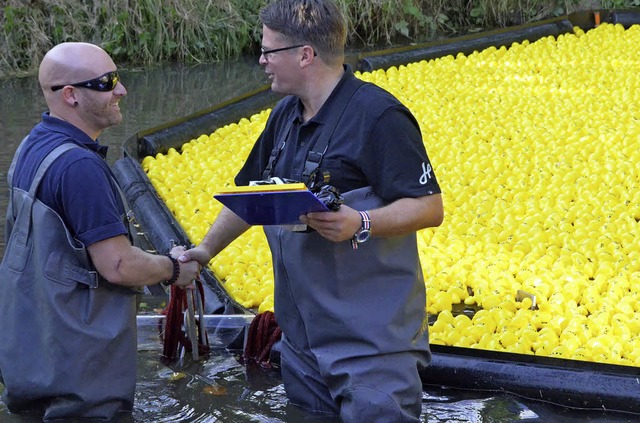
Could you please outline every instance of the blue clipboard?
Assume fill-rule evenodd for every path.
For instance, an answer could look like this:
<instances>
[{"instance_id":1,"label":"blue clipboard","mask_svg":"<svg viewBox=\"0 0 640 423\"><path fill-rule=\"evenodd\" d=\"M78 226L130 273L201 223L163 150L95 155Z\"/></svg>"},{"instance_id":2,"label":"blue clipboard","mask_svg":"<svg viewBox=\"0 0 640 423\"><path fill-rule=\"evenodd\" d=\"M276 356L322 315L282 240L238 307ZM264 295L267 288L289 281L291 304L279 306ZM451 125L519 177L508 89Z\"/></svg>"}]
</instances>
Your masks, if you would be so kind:
<instances>
[{"instance_id":1,"label":"blue clipboard","mask_svg":"<svg viewBox=\"0 0 640 423\"><path fill-rule=\"evenodd\" d=\"M310 212L322 212L330 210L308 189L300 190L288 190L282 190L247 192L231 192L216 194L214 197L250 225L292 225L301 223L298 217Z\"/></svg>"}]
</instances>

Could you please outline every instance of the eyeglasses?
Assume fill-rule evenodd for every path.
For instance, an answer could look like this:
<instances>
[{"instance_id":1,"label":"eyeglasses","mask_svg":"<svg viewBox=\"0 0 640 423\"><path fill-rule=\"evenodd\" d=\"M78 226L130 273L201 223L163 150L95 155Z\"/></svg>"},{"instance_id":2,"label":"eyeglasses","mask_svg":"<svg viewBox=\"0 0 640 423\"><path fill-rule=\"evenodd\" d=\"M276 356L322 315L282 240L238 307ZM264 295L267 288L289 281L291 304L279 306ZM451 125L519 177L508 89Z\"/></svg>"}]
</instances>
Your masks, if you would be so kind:
<instances>
[{"instance_id":1,"label":"eyeglasses","mask_svg":"<svg viewBox=\"0 0 640 423\"><path fill-rule=\"evenodd\" d=\"M55 91L62 89L65 85L66 86L80 87L102 92L106 92L114 90L116 86L119 81L119 75L117 71L112 71L104 74L96 78L76 83L52 86L50 90Z\"/></svg>"},{"instance_id":2,"label":"eyeglasses","mask_svg":"<svg viewBox=\"0 0 640 423\"><path fill-rule=\"evenodd\" d=\"M278 48L269 50L265 50L262 46L261 49L261 54L266 58L268 54L284 51L301 47L305 46L303 45L293 45L293 46Z\"/></svg>"},{"instance_id":3,"label":"eyeglasses","mask_svg":"<svg viewBox=\"0 0 640 423\"><path fill-rule=\"evenodd\" d=\"M265 50L262 46L261 49L261 53L267 60L267 55L269 54L292 49L303 47L306 45L304 44L300 44L302 45L295 45L287 47L278 48L269 50ZM317 52L316 54L314 50L314 56L317 56Z\"/></svg>"}]
</instances>

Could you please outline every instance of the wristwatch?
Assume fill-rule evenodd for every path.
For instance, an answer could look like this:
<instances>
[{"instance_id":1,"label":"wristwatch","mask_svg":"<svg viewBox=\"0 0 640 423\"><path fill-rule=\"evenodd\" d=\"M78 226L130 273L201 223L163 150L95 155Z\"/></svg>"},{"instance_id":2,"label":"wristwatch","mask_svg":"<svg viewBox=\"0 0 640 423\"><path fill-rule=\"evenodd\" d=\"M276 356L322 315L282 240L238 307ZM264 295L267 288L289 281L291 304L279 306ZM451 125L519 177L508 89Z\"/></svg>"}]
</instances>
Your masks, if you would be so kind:
<instances>
[{"instance_id":1,"label":"wristwatch","mask_svg":"<svg viewBox=\"0 0 640 423\"><path fill-rule=\"evenodd\" d=\"M370 238L371 234L371 220L369 215L367 211L359 211L362 221L361 227L354 235L351 241L353 249L357 249L359 244L366 242Z\"/></svg>"}]
</instances>

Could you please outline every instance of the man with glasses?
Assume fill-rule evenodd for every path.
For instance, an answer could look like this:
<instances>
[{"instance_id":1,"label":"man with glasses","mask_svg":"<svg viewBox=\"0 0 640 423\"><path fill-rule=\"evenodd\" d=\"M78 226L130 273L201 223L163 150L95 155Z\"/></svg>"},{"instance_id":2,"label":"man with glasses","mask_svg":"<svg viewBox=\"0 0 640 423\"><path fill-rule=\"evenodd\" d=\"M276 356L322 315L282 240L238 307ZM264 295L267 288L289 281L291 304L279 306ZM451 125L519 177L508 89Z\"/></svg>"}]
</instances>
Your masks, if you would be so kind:
<instances>
[{"instance_id":1,"label":"man with glasses","mask_svg":"<svg viewBox=\"0 0 640 423\"><path fill-rule=\"evenodd\" d=\"M418 422L421 412L422 385L418 371L430 361L427 332L425 288L418 255L416 231L442 224L443 208L439 187L422 141L419 125L408 109L389 93L372 84L360 82L343 60L347 25L338 7L332 0L278 0L260 12L263 29L260 62L268 76L273 91L287 95L273 109L264 129L235 181L237 185L277 177L309 182L309 176L320 168L330 177L329 183L343 192L345 203L335 212L310 213L300 219L314 231L294 232L278 226L264 226L272 253L275 282L275 317L284 335L279 346L284 387L291 402L314 414L339 417L345 422ZM229 209L223 209L200 245L184 254L185 259L196 259L203 265L249 227Z\"/></svg>"},{"instance_id":2,"label":"man with glasses","mask_svg":"<svg viewBox=\"0 0 640 423\"><path fill-rule=\"evenodd\" d=\"M121 82L114 62L104 50L89 43L63 43L52 48L41 61L38 78L49 110L18 147L8 174L10 199L7 215L7 245L0 272L0 380L5 386L2 398L10 411L42 414L44 421L71 421L75 418L112 419L123 414L130 419L134 398L136 375L136 295L143 286L165 282L187 287L200 271L197 263L181 263L176 258L185 248L175 247L168 255L154 255L132 246L124 199L106 162L107 147L100 144L97 138L103 130L122 121L119 101L128 93Z\"/></svg>"}]
</instances>

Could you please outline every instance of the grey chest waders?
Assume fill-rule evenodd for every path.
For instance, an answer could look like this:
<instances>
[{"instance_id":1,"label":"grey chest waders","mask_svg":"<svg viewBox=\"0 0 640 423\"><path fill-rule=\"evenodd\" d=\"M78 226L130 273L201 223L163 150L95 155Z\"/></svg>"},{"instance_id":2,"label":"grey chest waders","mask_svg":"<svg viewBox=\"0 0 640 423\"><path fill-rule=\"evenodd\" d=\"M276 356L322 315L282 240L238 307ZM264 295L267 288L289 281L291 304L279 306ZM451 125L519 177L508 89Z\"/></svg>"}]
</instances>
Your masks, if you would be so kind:
<instances>
[{"instance_id":1,"label":"grey chest waders","mask_svg":"<svg viewBox=\"0 0 640 423\"><path fill-rule=\"evenodd\" d=\"M132 410L135 390L137 344L135 290L113 285L101 278L91 264L86 248L70 234L59 215L36 198L37 189L49 165L68 150L81 147L68 143L56 148L43 161L28 192L12 187L12 177L19 152L17 152L9 172L10 200L7 215L7 245L0 271L0 372L5 387L3 398L10 411L17 412L38 406L44 409L44 420L75 417L111 418L119 412Z\"/></svg>"}]
</instances>

